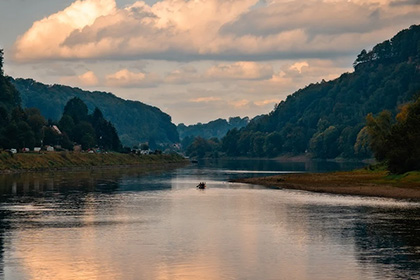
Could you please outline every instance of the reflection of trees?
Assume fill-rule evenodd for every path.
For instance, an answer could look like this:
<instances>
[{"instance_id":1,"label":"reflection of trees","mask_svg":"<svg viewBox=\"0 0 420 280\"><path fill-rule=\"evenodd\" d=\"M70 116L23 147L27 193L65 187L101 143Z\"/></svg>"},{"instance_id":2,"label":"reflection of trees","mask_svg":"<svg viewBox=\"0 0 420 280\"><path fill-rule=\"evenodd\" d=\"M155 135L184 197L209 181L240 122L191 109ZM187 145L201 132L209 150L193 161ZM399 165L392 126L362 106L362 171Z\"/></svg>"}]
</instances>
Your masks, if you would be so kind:
<instances>
[{"instance_id":1,"label":"reflection of trees","mask_svg":"<svg viewBox=\"0 0 420 280\"><path fill-rule=\"evenodd\" d=\"M364 220L360 220L356 223L354 228L355 244L358 250L358 257L361 263L372 263L378 265L377 274L385 273L384 277L392 276L392 278L409 279L420 278L420 236L419 232L420 228L420 214L419 209L413 209L392 209L380 211L373 211L369 214L369 218Z\"/></svg>"},{"instance_id":2,"label":"reflection of trees","mask_svg":"<svg viewBox=\"0 0 420 280\"><path fill-rule=\"evenodd\" d=\"M44 194L50 192L55 192L64 193L77 191L86 192L98 191L103 192L112 192L118 189L119 185L118 183L121 175L116 173L103 171L99 172L87 171L79 172L65 172L43 173L30 173L1 175L0 178L0 182L1 186L0 193L3 197L12 196L35 196Z\"/></svg>"},{"instance_id":3,"label":"reflection of trees","mask_svg":"<svg viewBox=\"0 0 420 280\"><path fill-rule=\"evenodd\" d=\"M89 193L89 192L112 193L121 189L121 184L135 177L137 182L139 177L148 180L148 175L153 176L165 170L153 170L134 168L119 169L111 168L105 169L78 171L63 171L40 173L4 174L0 176L0 196L4 199L8 197L25 196L35 196L44 195L48 193L56 193L65 194L77 192Z\"/></svg>"},{"instance_id":4,"label":"reflection of trees","mask_svg":"<svg viewBox=\"0 0 420 280\"><path fill-rule=\"evenodd\" d=\"M204 167L216 167L222 169L245 170L274 171L298 171L319 172L343 170L350 170L363 167L365 164L361 162L338 162L322 160L306 160L302 159L302 161L280 160L272 160L251 158L247 160L243 159L239 160L235 159L207 159L202 161Z\"/></svg>"},{"instance_id":5,"label":"reflection of trees","mask_svg":"<svg viewBox=\"0 0 420 280\"><path fill-rule=\"evenodd\" d=\"M5 241L4 239L6 232L9 227L9 223L6 220L7 215L6 211L2 210L0 210L0 278L3 278L4 276L4 252L5 250L4 245Z\"/></svg>"},{"instance_id":6,"label":"reflection of trees","mask_svg":"<svg viewBox=\"0 0 420 280\"><path fill-rule=\"evenodd\" d=\"M378 208L358 206L332 206L312 205L307 207L306 220L307 231L314 236L328 235L328 237L340 244L346 244L353 243L355 246L355 256L361 265L373 268L376 275L378 275L378 279L420 279L420 236L419 232L420 228L420 212L418 208L390 208L378 207ZM292 220L297 217L291 217Z\"/></svg>"}]
</instances>

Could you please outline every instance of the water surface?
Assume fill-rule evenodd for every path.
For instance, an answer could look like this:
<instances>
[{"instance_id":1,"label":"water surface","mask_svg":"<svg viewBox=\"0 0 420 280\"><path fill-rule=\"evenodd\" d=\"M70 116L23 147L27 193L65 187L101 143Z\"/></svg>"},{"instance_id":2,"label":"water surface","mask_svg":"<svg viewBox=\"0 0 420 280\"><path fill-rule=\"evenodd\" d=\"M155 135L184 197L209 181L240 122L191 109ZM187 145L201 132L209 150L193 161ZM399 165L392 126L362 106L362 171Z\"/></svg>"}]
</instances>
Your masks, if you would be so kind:
<instances>
[{"instance_id":1,"label":"water surface","mask_svg":"<svg viewBox=\"0 0 420 280\"><path fill-rule=\"evenodd\" d=\"M219 161L205 162L180 169L167 171L139 172L134 169L14 175L0 177L0 278L11 279L420 279L420 203L394 200L308 193L299 191L268 189L260 186L229 183L232 178L290 172L323 171L354 168L358 164L314 163L281 163L273 161ZM206 181L209 188L203 191L194 188L201 181Z\"/></svg>"}]
</instances>

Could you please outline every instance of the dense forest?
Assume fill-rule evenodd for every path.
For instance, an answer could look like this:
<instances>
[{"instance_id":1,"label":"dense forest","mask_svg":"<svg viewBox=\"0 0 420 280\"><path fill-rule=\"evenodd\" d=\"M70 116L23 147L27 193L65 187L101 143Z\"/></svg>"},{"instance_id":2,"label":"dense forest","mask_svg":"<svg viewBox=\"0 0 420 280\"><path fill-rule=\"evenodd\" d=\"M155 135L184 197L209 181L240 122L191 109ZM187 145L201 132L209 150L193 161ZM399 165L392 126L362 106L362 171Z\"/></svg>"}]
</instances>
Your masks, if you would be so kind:
<instances>
[{"instance_id":1,"label":"dense forest","mask_svg":"<svg viewBox=\"0 0 420 280\"><path fill-rule=\"evenodd\" d=\"M86 104L79 98L75 97L66 103L63 114L58 124L59 131L61 132L51 136L56 138L57 142L61 144L65 149L73 149L73 143L77 143L81 145L84 150L94 147L98 147L102 150L122 151L122 145L115 128L112 123L106 120L100 110L97 107L92 114L88 114L88 109Z\"/></svg>"},{"instance_id":2,"label":"dense forest","mask_svg":"<svg viewBox=\"0 0 420 280\"><path fill-rule=\"evenodd\" d=\"M138 101L131 101L122 99L110 93L96 91L92 92L61 85L46 85L35 81L31 79L15 79L9 78L10 82L14 85L19 92L22 100L22 106L25 108L36 107L46 119L57 121L61 118L66 103L71 99L76 97L82 100L87 106L90 113L99 108L105 118L114 124L123 145L131 147L137 146L141 143L146 142L160 144L170 144L179 142L179 137L176 127L171 121L171 117L163 112L159 109L145 104Z\"/></svg>"},{"instance_id":3,"label":"dense forest","mask_svg":"<svg viewBox=\"0 0 420 280\"><path fill-rule=\"evenodd\" d=\"M209 139L213 138L222 139L226 135L229 130L234 129L239 129L245 127L249 122L249 118L247 117L242 118L238 117L232 117L227 120L219 118L219 119L205 123L204 124L200 123L193 125L186 125L182 123L177 126L178 131L182 146L186 148L193 142L196 137L200 137L204 139Z\"/></svg>"},{"instance_id":4,"label":"dense forest","mask_svg":"<svg viewBox=\"0 0 420 280\"><path fill-rule=\"evenodd\" d=\"M372 155L370 149L365 149L356 143L359 137L359 143L367 131L363 130L366 124L366 117L369 113L374 116L384 110L388 110L392 116L398 112L399 106L415 100L420 95L420 26L416 25L400 32L391 39L377 45L370 51L363 50L357 57L354 64L355 71L351 73L345 73L335 80L311 84L289 96L283 101L270 113L253 121L247 126L241 129L230 130L219 146L220 151L230 156L265 156L272 157L284 154L302 154L307 153L317 158L366 158Z\"/></svg>"},{"instance_id":5,"label":"dense forest","mask_svg":"<svg viewBox=\"0 0 420 280\"><path fill-rule=\"evenodd\" d=\"M37 108L22 108L19 93L10 81L10 78L4 76L3 71L3 50L0 50L0 148L7 149L12 148L20 150L24 148L31 149L45 145L55 146L59 145L66 149L73 150L74 143L81 144L84 149L95 147L99 147L106 150L120 151L122 146L115 129L111 122L105 120L100 110L96 107L92 115L88 115L88 109L81 99L76 98L70 99L64 108L64 112L59 123L47 121Z\"/></svg>"},{"instance_id":6,"label":"dense forest","mask_svg":"<svg viewBox=\"0 0 420 280\"><path fill-rule=\"evenodd\" d=\"M375 156L378 161L384 162L392 173L404 173L408 171L420 170L420 96L416 101L403 105L393 121L390 111L383 110L376 118L371 113L367 117L367 123L365 129L369 145Z\"/></svg>"},{"instance_id":7,"label":"dense forest","mask_svg":"<svg viewBox=\"0 0 420 280\"><path fill-rule=\"evenodd\" d=\"M21 101L18 92L4 75L3 70L3 50L0 50L0 148L14 148L19 149L25 147L33 147L36 145L40 145L42 138L42 130L46 123L44 118L41 116L39 111L35 109L29 109L23 110L20 105Z\"/></svg>"}]
</instances>

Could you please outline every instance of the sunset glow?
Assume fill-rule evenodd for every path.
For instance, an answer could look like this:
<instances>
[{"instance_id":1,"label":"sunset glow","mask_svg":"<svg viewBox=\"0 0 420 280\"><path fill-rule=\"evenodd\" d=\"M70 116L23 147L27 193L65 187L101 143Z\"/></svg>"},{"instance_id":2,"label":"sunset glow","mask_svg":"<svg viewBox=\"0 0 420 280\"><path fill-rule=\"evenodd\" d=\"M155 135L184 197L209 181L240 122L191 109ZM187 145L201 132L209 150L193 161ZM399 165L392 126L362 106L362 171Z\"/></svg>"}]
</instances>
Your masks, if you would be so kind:
<instances>
[{"instance_id":1,"label":"sunset glow","mask_svg":"<svg viewBox=\"0 0 420 280\"><path fill-rule=\"evenodd\" d=\"M339 0L281 1L235 0L231 1L213 0L194 1L178 0L145 1L113 0L68 0L69 6L48 15L35 18L24 33L16 34L17 40L2 43L6 48L6 68L10 74L21 73L46 83L66 82L72 86L81 86L87 89L109 91L124 98L138 100L164 109L172 116L175 123L182 122L191 123L236 115L252 117L272 110L272 103L260 100L280 100L307 84L335 78L344 72L352 71L352 63L359 52L389 38L398 31L418 22L420 15L420 6L413 1ZM200 116L191 105L201 98L226 101L222 107L212 107L214 115ZM65 73L48 74L49 69L59 63L65 64ZM246 100L255 105L243 110L245 102L240 100ZM73 72L73 78L67 72Z\"/></svg>"}]
</instances>

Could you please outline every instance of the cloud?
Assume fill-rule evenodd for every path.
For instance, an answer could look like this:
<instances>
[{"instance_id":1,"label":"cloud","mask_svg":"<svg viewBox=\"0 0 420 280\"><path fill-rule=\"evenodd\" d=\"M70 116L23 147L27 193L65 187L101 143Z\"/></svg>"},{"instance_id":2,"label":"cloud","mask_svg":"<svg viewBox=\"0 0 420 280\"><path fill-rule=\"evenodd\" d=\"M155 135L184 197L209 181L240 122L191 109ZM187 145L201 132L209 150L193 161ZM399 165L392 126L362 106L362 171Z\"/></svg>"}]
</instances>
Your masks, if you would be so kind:
<instances>
[{"instance_id":1,"label":"cloud","mask_svg":"<svg viewBox=\"0 0 420 280\"><path fill-rule=\"evenodd\" d=\"M249 100L245 99L240 99L242 100L237 100L229 102L229 104L230 104L237 109L240 108L248 107L249 106L251 102Z\"/></svg>"},{"instance_id":2,"label":"cloud","mask_svg":"<svg viewBox=\"0 0 420 280\"><path fill-rule=\"evenodd\" d=\"M291 70L295 70L299 72L300 73L302 73L302 69L305 67L309 67L309 66L308 62L304 61L302 62L297 62L290 66L289 69Z\"/></svg>"},{"instance_id":3,"label":"cloud","mask_svg":"<svg viewBox=\"0 0 420 280\"><path fill-rule=\"evenodd\" d=\"M265 100L255 101L254 104L258 106L265 106L269 104L276 104L280 102L282 100L276 99L268 99L270 100Z\"/></svg>"},{"instance_id":4,"label":"cloud","mask_svg":"<svg viewBox=\"0 0 420 280\"><path fill-rule=\"evenodd\" d=\"M115 73L107 75L105 85L112 87L155 87L161 80L157 74L151 73L136 72L132 72L127 69L123 69Z\"/></svg>"},{"instance_id":5,"label":"cloud","mask_svg":"<svg viewBox=\"0 0 420 280\"><path fill-rule=\"evenodd\" d=\"M26 33L19 37L14 46L14 58L19 61L41 60L45 58L70 58L74 57L74 51L62 45L63 43L74 31L93 24L100 17L111 13L116 10L115 0L78 0L62 11L52 15L34 23L30 29ZM83 48L76 50L81 57L86 49Z\"/></svg>"},{"instance_id":6,"label":"cloud","mask_svg":"<svg viewBox=\"0 0 420 280\"><path fill-rule=\"evenodd\" d=\"M209 96L211 97L202 97L198 98L190 99L190 102L197 103L206 103L218 101L219 101L223 100L219 97Z\"/></svg>"},{"instance_id":7,"label":"cloud","mask_svg":"<svg viewBox=\"0 0 420 280\"><path fill-rule=\"evenodd\" d=\"M224 33L232 33L238 35L262 35L266 36L283 32L294 30L305 30L307 35L312 36L319 34L363 33L373 30L378 27L378 22L380 19L379 11L382 10L375 4L357 4L353 2L337 1L329 2L308 0L310 1L293 1L274 3L262 8L251 11L240 16L236 21L226 24L222 29Z\"/></svg>"},{"instance_id":8,"label":"cloud","mask_svg":"<svg viewBox=\"0 0 420 280\"><path fill-rule=\"evenodd\" d=\"M395 6L393 7L401 6L405 6L420 5L420 0L399 0L395 1L391 1L390 3L390 6Z\"/></svg>"},{"instance_id":9,"label":"cloud","mask_svg":"<svg viewBox=\"0 0 420 280\"><path fill-rule=\"evenodd\" d=\"M34 23L32 27L15 42L14 49L14 59L21 62L51 59L151 59L184 61L212 59L217 60L239 60L248 61L293 58L320 58L335 55L352 54L361 48L393 35L398 30L417 22L420 15L418 1L411 0L403 1L353 0L268 1L264 4L258 0L204 0L198 1L176 0L163 0L151 5L138 1L124 8L117 8L114 0L79 0L64 10Z\"/></svg>"},{"instance_id":10,"label":"cloud","mask_svg":"<svg viewBox=\"0 0 420 280\"><path fill-rule=\"evenodd\" d=\"M297 90L306 86L311 83L321 82L323 79L328 81L339 77L342 73L351 71L352 67L344 67L340 66L340 62L336 62L331 60L323 60L314 59L310 60L303 60L293 61L280 65L269 78L262 80L243 80L236 83L236 91L240 92L242 96L245 96L249 99L257 106L272 105L285 98ZM273 101L270 103L267 101Z\"/></svg>"},{"instance_id":11,"label":"cloud","mask_svg":"<svg viewBox=\"0 0 420 280\"><path fill-rule=\"evenodd\" d=\"M186 95L197 96L187 100L170 98L171 94L167 93L163 99L165 111L171 115L176 123L192 124L198 122L207 122L219 118L228 118L234 116L239 116L243 117L248 116L252 117L259 114L266 113L273 109L274 105L273 103L268 103L264 106L261 98L257 97L257 101L254 101L252 96L249 98L244 98L238 95L233 91L229 89L225 90L207 90L203 88L196 88L185 92L179 92L179 95ZM203 102L196 102L199 98ZM257 105L255 104L259 101L262 102ZM210 100L207 102L204 100Z\"/></svg>"},{"instance_id":12,"label":"cloud","mask_svg":"<svg viewBox=\"0 0 420 280\"><path fill-rule=\"evenodd\" d=\"M175 70L174 70L166 75L164 82L168 84L187 84L192 82L196 82L195 83L204 81L202 76L193 65L188 65Z\"/></svg>"},{"instance_id":13,"label":"cloud","mask_svg":"<svg viewBox=\"0 0 420 280\"><path fill-rule=\"evenodd\" d=\"M76 74L77 73L73 70L71 66L67 64L57 63L49 63L45 64L37 64L32 66L32 69L37 72L41 72L48 76L60 76L58 77L65 76L75 76Z\"/></svg>"},{"instance_id":14,"label":"cloud","mask_svg":"<svg viewBox=\"0 0 420 280\"><path fill-rule=\"evenodd\" d=\"M259 64L255 62L238 62L231 64L219 64L214 66L207 70L206 77L213 79L221 80L234 79L238 80L243 79L252 80L265 79L272 76L273 72L272 66L267 64Z\"/></svg>"},{"instance_id":15,"label":"cloud","mask_svg":"<svg viewBox=\"0 0 420 280\"><path fill-rule=\"evenodd\" d=\"M96 75L93 71L88 71L83 74L76 76L66 76L61 78L60 81L62 83L75 86L83 86L90 87L95 86L99 84L99 81Z\"/></svg>"}]
</instances>

